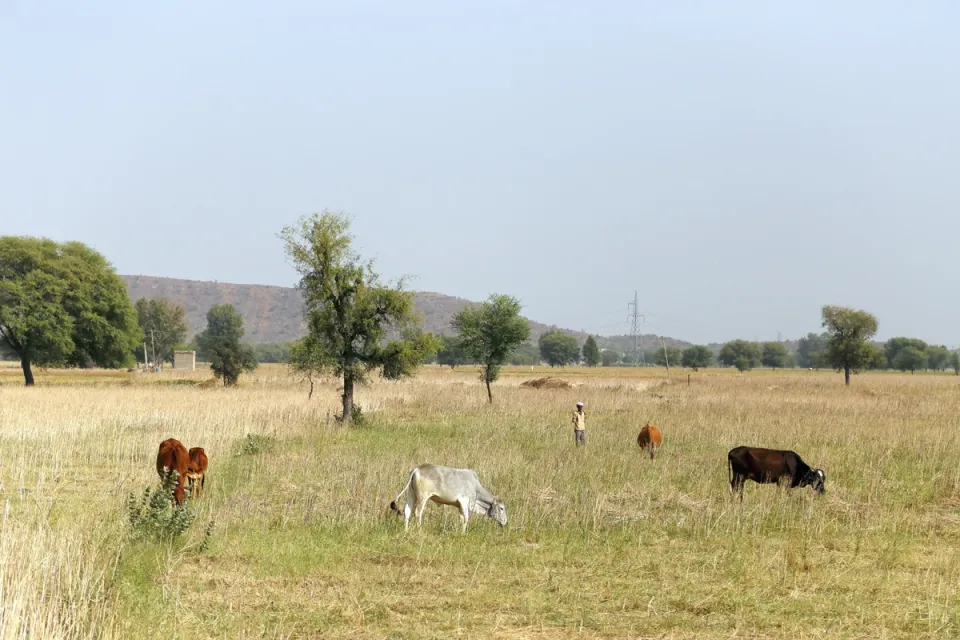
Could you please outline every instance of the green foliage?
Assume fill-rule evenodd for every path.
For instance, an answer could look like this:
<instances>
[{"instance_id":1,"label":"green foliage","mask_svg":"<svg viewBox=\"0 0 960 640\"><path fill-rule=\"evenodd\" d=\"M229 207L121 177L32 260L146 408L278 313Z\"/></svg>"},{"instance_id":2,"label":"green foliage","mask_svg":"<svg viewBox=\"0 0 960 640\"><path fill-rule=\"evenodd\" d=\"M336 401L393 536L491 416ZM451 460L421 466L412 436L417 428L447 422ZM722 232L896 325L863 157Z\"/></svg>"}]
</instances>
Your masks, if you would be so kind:
<instances>
[{"instance_id":1,"label":"green foliage","mask_svg":"<svg viewBox=\"0 0 960 640\"><path fill-rule=\"evenodd\" d=\"M139 326L146 342L148 351L144 358L151 359L153 350L155 350L158 362L167 362L172 363L176 346L185 342L188 331L188 326L185 319L185 310L183 305L164 297L156 298L141 298L136 301L135 306ZM137 355L144 355L142 347L134 350Z\"/></svg>"},{"instance_id":2,"label":"green foliage","mask_svg":"<svg viewBox=\"0 0 960 640\"><path fill-rule=\"evenodd\" d=\"M902 371L909 371L913 374L916 370L925 368L927 364L927 353L914 346L910 345L899 349L892 365L896 369Z\"/></svg>"},{"instance_id":3,"label":"green foliage","mask_svg":"<svg viewBox=\"0 0 960 640\"><path fill-rule=\"evenodd\" d=\"M870 355L867 366L870 370L880 370L887 369L889 365L887 359L884 349L882 347L872 344L868 344Z\"/></svg>"},{"instance_id":4,"label":"green foliage","mask_svg":"<svg viewBox=\"0 0 960 640\"><path fill-rule=\"evenodd\" d=\"M460 365L471 364L471 359L464 351L457 337L453 336L441 335L441 346L435 357L436 363L453 368Z\"/></svg>"},{"instance_id":5,"label":"green foliage","mask_svg":"<svg viewBox=\"0 0 960 640\"><path fill-rule=\"evenodd\" d=\"M34 384L31 365L52 366L98 366L112 368L123 367L133 362L132 353L142 336L125 285L102 255L78 242L57 243L45 238L0 236L0 340L20 359L27 385Z\"/></svg>"},{"instance_id":6,"label":"green foliage","mask_svg":"<svg viewBox=\"0 0 960 640\"><path fill-rule=\"evenodd\" d=\"M952 352L950 359L950 366L954 371L956 375L960 376L960 353L956 352Z\"/></svg>"},{"instance_id":7,"label":"green foliage","mask_svg":"<svg viewBox=\"0 0 960 640\"><path fill-rule=\"evenodd\" d=\"M695 345L683 350L681 360L682 367L691 368L695 371L710 366L713 359L713 354L708 347L700 345Z\"/></svg>"},{"instance_id":8,"label":"green foliage","mask_svg":"<svg viewBox=\"0 0 960 640\"><path fill-rule=\"evenodd\" d=\"M766 367L775 369L780 368L787 368L793 366L793 359L789 351L785 345L779 342L769 341L762 344L761 363Z\"/></svg>"},{"instance_id":9,"label":"green foliage","mask_svg":"<svg viewBox=\"0 0 960 640\"><path fill-rule=\"evenodd\" d=\"M920 339L904 337L895 337L889 339L884 346L885 353L888 361L892 367L898 368L897 363L900 352L907 347L911 347L919 351L926 353L928 347L927 343Z\"/></svg>"},{"instance_id":10,"label":"green foliage","mask_svg":"<svg viewBox=\"0 0 960 640\"><path fill-rule=\"evenodd\" d=\"M539 348L531 342L527 341L518 346L510 355L508 359L509 364L523 366L534 366L540 363Z\"/></svg>"},{"instance_id":11,"label":"green foliage","mask_svg":"<svg viewBox=\"0 0 960 640\"><path fill-rule=\"evenodd\" d=\"M652 362L658 366L666 366L671 365L676 366L680 365L683 355L683 350L676 347L666 347L665 351L662 347L656 351Z\"/></svg>"},{"instance_id":12,"label":"green foliage","mask_svg":"<svg viewBox=\"0 0 960 640\"><path fill-rule=\"evenodd\" d=\"M827 365L826 360L826 353L828 341L828 334L816 334L811 332L798 341L796 357L796 363L798 367L818 369Z\"/></svg>"},{"instance_id":13,"label":"green foliage","mask_svg":"<svg viewBox=\"0 0 960 640\"><path fill-rule=\"evenodd\" d=\"M588 336L582 350L585 364L590 367L594 367L601 363L600 351L597 344L593 336Z\"/></svg>"},{"instance_id":14,"label":"green foliage","mask_svg":"<svg viewBox=\"0 0 960 640\"><path fill-rule=\"evenodd\" d=\"M724 344L717 358L719 363L725 366L735 366L741 373L761 365L762 351L759 344L737 339Z\"/></svg>"},{"instance_id":15,"label":"green foliage","mask_svg":"<svg viewBox=\"0 0 960 640\"><path fill-rule=\"evenodd\" d=\"M555 330L542 334L538 341L540 356L550 367L564 366L578 362L580 357L580 351L576 338Z\"/></svg>"},{"instance_id":16,"label":"green foliage","mask_svg":"<svg viewBox=\"0 0 960 640\"><path fill-rule=\"evenodd\" d=\"M621 354L618 352L610 349L606 349L601 352L601 360L602 366L607 367L617 364L621 358Z\"/></svg>"},{"instance_id":17,"label":"green foliage","mask_svg":"<svg viewBox=\"0 0 960 640\"><path fill-rule=\"evenodd\" d=\"M198 345L210 362L211 369L216 377L222 379L226 387L236 385L242 373L255 370L258 365L253 347L240 341L244 333L242 318L231 304L220 304L212 306L207 315L207 328L195 337Z\"/></svg>"},{"instance_id":18,"label":"green foliage","mask_svg":"<svg viewBox=\"0 0 960 640\"><path fill-rule=\"evenodd\" d=\"M528 322L519 315L520 303L515 298L505 295L492 294L486 302L466 307L453 318L452 327L459 333L459 341L465 354L480 363L482 368L480 378L487 388L489 402L493 402L490 384L499 377L500 370L513 351L529 338L530 331Z\"/></svg>"},{"instance_id":19,"label":"green foliage","mask_svg":"<svg viewBox=\"0 0 960 640\"><path fill-rule=\"evenodd\" d=\"M926 351L928 368L937 371L943 371L948 367L950 356L950 351L943 345L938 346L930 345Z\"/></svg>"},{"instance_id":20,"label":"green foliage","mask_svg":"<svg viewBox=\"0 0 960 640\"><path fill-rule=\"evenodd\" d=\"M254 349L256 360L260 363L289 363L291 360L291 353L295 343L291 342L283 342L281 343L263 343L254 345Z\"/></svg>"},{"instance_id":21,"label":"green foliage","mask_svg":"<svg viewBox=\"0 0 960 640\"><path fill-rule=\"evenodd\" d=\"M822 325L827 329L828 339L826 361L837 370L845 372L845 384L850 385L850 375L868 366L872 356L869 341L876 333L878 326L876 318L867 312L844 307L825 305L822 309Z\"/></svg>"},{"instance_id":22,"label":"green foliage","mask_svg":"<svg viewBox=\"0 0 960 640\"><path fill-rule=\"evenodd\" d=\"M276 447L276 438L272 436L258 434L248 433L237 447L236 455L240 456L247 455L257 455L274 451Z\"/></svg>"},{"instance_id":23,"label":"green foliage","mask_svg":"<svg viewBox=\"0 0 960 640\"><path fill-rule=\"evenodd\" d=\"M342 415L348 422L352 412L354 385L365 382L369 373L379 368L384 377L395 379L413 375L417 367L427 361L440 346L440 342L430 334L418 334L416 340L387 341L388 330L407 330L416 324L412 293L404 290L402 281L392 285L381 282L370 261L363 261L352 249L353 238L349 233L350 222L347 216L325 212L302 217L295 225L284 228L280 234L288 257L300 276L299 288L304 295L310 357L299 361L295 367L300 369L311 364L320 367L317 371L328 369L343 380Z\"/></svg>"},{"instance_id":24,"label":"green foliage","mask_svg":"<svg viewBox=\"0 0 960 640\"><path fill-rule=\"evenodd\" d=\"M173 496L179 474L174 470L164 478L157 489L146 487L138 500L135 494L128 493L127 510L128 521L135 537L144 537L159 541L167 541L177 538L187 531L197 516L189 507L186 501L180 505L174 505Z\"/></svg>"}]
</instances>

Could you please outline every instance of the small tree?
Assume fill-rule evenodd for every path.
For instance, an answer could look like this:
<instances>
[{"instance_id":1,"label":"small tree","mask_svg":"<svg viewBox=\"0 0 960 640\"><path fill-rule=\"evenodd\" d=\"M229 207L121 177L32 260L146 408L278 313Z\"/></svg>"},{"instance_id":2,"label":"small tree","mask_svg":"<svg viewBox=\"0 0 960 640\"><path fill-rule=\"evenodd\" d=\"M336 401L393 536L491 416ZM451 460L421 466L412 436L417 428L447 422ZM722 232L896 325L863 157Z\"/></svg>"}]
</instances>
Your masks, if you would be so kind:
<instances>
[{"instance_id":1,"label":"small tree","mask_svg":"<svg viewBox=\"0 0 960 640\"><path fill-rule=\"evenodd\" d=\"M682 354L681 361L682 366L686 368L691 368L695 371L699 371L699 369L708 367L711 363L714 355L708 347L700 345L694 345L684 350Z\"/></svg>"},{"instance_id":2,"label":"small tree","mask_svg":"<svg viewBox=\"0 0 960 640\"><path fill-rule=\"evenodd\" d=\"M621 355L619 352L608 349L606 349L601 352L601 358L602 366L607 367L617 364L620 361Z\"/></svg>"},{"instance_id":3,"label":"small tree","mask_svg":"<svg viewBox=\"0 0 960 640\"><path fill-rule=\"evenodd\" d=\"M590 367L596 367L601 361L600 351L596 342L593 336L588 336L582 350L585 364Z\"/></svg>"},{"instance_id":4,"label":"small tree","mask_svg":"<svg viewBox=\"0 0 960 640\"><path fill-rule=\"evenodd\" d=\"M874 344L868 344L870 355L867 367L872 370L882 370L888 367L887 357L883 348Z\"/></svg>"},{"instance_id":5,"label":"small tree","mask_svg":"<svg viewBox=\"0 0 960 640\"><path fill-rule=\"evenodd\" d=\"M956 375L960 376L960 353L956 352L953 352L950 359L950 365L953 369Z\"/></svg>"},{"instance_id":6,"label":"small tree","mask_svg":"<svg viewBox=\"0 0 960 640\"><path fill-rule=\"evenodd\" d=\"M464 352L457 338L452 336L440 335L441 346L436 355L436 359L437 363L452 368L469 363L469 358Z\"/></svg>"},{"instance_id":7,"label":"small tree","mask_svg":"<svg viewBox=\"0 0 960 640\"><path fill-rule=\"evenodd\" d=\"M539 349L538 346L529 341L525 341L512 351L508 359L508 363L515 366L531 366L538 365L540 361Z\"/></svg>"},{"instance_id":8,"label":"small tree","mask_svg":"<svg viewBox=\"0 0 960 640\"><path fill-rule=\"evenodd\" d=\"M762 348L761 361L763 366L774 369L781 368L788 368L792 363L792 359L789 351L783 343L770 341L763 343Z\"/></svg>"},{"instance_id":9,"label":"small tree","mask_svg":"<svg viewBox=\"0 0 960 640\"><path fill-rule=\"evenodd\" d=\"M355 385L365 382L369 373L379 368L384 378L395 379L412 375L417 367L427 361L441 345L430 333L405 334L400 340L386 341L390 330L405 330L414 326L417 316L414 310L412 293L404 290L402 280L392 285L382 283L371 262L364 262L352 249L353 238L349 233L350 220L345 216L326 212L302 217L296 225L285 227L280 233L287 255L300 276L299 288L303 295L310 345L302 348L313 354L299 363L317 363L324 368L330 368L342 381L342 422L348 423L354 414Z\"/></svg>"},{"instance_id":10,"label":"small tree","mask_svg":"<svg viewBox=\"0 0 960 640\"><path fill-rule=\"evenodd\" d=\"M541 359L545 361L551 367L562 366L575 363L580 359L580 350L574 337L555 330L542 334L538 341Z\"/></svg>"},{"instance_id":11,"label":"small tree","mask_svg":"<svg viewBox=\"0 0 960 640\"><path fill-rule=\"evenodd\" d=\"M680 364L683 356L683 351L676 347L666 347L666 349L661 348L656 351L653 361L657 366L663 366L665 367L672 363L675 366Z\"/></svg>"},{"instance_id":12,"label":"small tree","mask_svg":"<svg viewBox=\"0 0 960 640\"><path fill-rule=\"evenodd\" d=\"M150 349L155 351L157 362L173 362L174 350L176 346L185 342L188 330L185 318L185 310L183 305L164 297L155 298L139 298L135 304L139 326ZM144 353L144 363L151 358Z\"/></svg>"},{"instance_id":13,"label":"small tree","mask_svg":"<svg viewBox=\"0 0 960 640\"><path fill-rule=\"evenodd\" d=\"M828 341L826 356L827 360L836 370L844 372L845 384L849 386L851 373L858 372L869 364L871 357L869 342L876 333L878 324L875 317L867 312L839 306L826 305L822 309L822 325L827 329Z\"/></svg>"},{"instance_id":14,"label":"small tree","mask_svg":"<svg viewBox=\"0 0 960 640\"><path fill-rule=\"evenodd\" d=\"M255 370L258 365L253 348L249 345L241 342L244 331L242 318L231 304L220 304L212 306L207 314L207 328L195 337L199 347L208 357L215 377L222 379L225 386L236 386L241 373Z\"/></svg>"},{"instance_id":15,"label":"small tree","mask_svg":"<svg viewBox=\"0 0 960 640\"><path fill-rule=\"evenodd\" d=\"M927 361L927 367L936 371L944 371L948 366L950 355L950 351L943 345L939 346L931 345L926 349Z\"/></svg>"},{"instance_id":16,"label":"small tree","mask_svg":"<svg viewBox=\"0 0 960 640\"><path fill-rule=\"evenodd\" d=\"M825 358L828 336L825 334L816 334L811 332L804 337L799 339L797 347L796 360L796 364L800 367L818 369L825 365Z\"/></svg>"},{"instance_id":17,"label":"small tree","mask_svg":"<svg viewBox=\"0 0 960 640\"><path fill-rule=\"evenodd\" d=\"M927 354L914 346L906 346L899 350L893 363L894 368L900 371L910 371L912 375L918 369L923 369L927 363Z\"/></svg>"},{"instance_id":18,"label":"small tree","mask_svg":"<svg viewBox=\"0 0 960 640\"><path fill-rule=\"evenodd\" d=\"M718 361L725 366L734 366L741 372L747 371L761 364L762 351L759 344L741 340L734 340L725 344L718 355Z\"/></svg>"},{"instance_id":19,"label":"small tree","mask_svg":"<svg viewBox=\"0 0 960 640\"><path fill-rule=\"evenodd\" d=\"M465 353L480 363L481 367L480 379L486 385L489 403L493 402L491 384L498 378L501 369L513 350L528 339L530 331L528 322L519 315L520 303L514 298L504 295L492 294L486 302L465 308L454 317L452 324L453 328L458 331L460 343Z\"/></svg>"}]
</instances>

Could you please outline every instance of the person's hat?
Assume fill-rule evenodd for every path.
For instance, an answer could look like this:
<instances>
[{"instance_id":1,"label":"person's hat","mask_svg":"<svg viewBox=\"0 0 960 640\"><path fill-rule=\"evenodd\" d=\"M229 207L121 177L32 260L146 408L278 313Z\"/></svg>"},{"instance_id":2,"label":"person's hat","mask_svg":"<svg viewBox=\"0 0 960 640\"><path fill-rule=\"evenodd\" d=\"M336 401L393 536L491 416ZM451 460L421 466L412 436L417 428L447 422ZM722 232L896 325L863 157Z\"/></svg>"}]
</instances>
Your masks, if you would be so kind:
<instances>
[{"instance_id":1,"label":"person's hat","mask_svg":"<svg viewBox=\"0 0 960 640\"><path fill-rule=\"evenodd\" d=\"M583 403L584 402L578 402L577 401L576 406L580 407L584 406Z\"/></svg>"}]
</instances>

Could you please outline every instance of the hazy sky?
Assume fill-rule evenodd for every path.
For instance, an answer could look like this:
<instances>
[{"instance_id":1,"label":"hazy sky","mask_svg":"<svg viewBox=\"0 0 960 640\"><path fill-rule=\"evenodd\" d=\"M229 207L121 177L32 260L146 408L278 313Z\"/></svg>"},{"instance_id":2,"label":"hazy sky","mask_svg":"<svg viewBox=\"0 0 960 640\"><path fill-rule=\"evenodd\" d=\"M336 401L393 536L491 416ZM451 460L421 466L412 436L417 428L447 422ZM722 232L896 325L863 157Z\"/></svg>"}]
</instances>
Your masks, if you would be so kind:
<instances>
[{"instance_id":1,"label":"hazy sky","mask_svg":"<svg viewBox=\"0 0 960 640\"><path fill-rule=\"evenodd\" d=\"M822 304L856 305L878 315L881 338L906 334L951 346L960 343L957 246L960 241L960 37L960 5L953 2L449 2L33 2L0 0L0 233L82 240L104 253L120 273L293 286L295 278L275 234L299 216L326 208L351 213L360 250L388 277L414 275L413 287L479 300L494 292L516 295L534 320L605 334L626 332L627 303L637 288L646 331L699 342L795 336L818 330Z\"/></svg>"}]
</instances>

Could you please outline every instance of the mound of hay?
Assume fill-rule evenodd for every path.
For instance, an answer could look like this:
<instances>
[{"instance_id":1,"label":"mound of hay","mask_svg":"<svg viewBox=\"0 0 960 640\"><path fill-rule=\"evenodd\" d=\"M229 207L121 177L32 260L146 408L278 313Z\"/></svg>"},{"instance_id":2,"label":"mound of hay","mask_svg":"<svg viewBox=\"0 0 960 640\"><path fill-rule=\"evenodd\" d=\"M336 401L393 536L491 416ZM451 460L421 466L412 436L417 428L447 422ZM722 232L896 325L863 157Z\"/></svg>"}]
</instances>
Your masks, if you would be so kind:
<instances>
[{"instance_id":1,"label":"mound of hay","mask_svg":"<svg viewBox=\"0 0 960 640\"><path fill-rule=\"evenodd\" d=\"M572 385L564 380L552 377L546 377L525 381L519 386L524 387L538 389L568 389L572 388Z\"/></svg>"},{"instance_id":2,"label":"mound of hay","mask_svg":"<svg viewBox=\"0 0 960 640\"><path fill-rule=\"evenodd\" d=\"M215 378L210 378L204 380L196 385L197 388L206 389L215 388L223 385L221 382Z\"/></svg>"}]
</instances>

